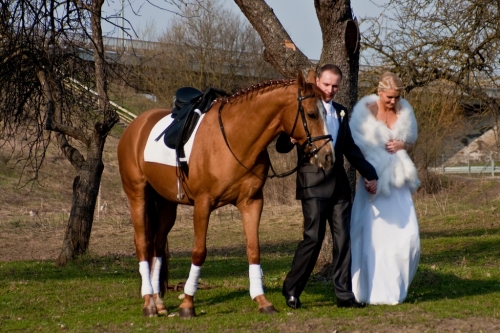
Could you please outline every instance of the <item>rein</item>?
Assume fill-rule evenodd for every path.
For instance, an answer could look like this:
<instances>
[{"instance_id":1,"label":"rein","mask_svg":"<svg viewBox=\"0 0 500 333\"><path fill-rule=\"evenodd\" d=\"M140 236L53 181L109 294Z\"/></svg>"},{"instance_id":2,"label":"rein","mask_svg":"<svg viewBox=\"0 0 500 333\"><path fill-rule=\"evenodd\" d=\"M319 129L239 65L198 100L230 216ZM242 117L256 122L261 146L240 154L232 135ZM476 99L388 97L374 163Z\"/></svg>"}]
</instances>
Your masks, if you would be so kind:
<instances>
[{"instance_id":1,"label":"rein","mask_svg":"<svg viewBox=\"0 0 500 333\"><path fill-rule=\"evenodd\" d=\"M306 158L316 155L326 144L333 140L331 134L313 137L310 134L307 123L304 110L302 104L303 100L314 97L313 94L301 96L300 89L298 89L298 105L297 112L290 136L292 136L295 130L298 120L299 115L300 113L307 139L305 143L301 146L305 154L304 154L302 159L295 168L286 172L279 174L276 173L270 160L270 167L273 174L268 176L270 179L275 177L280 178L287 177L295 172ZM226 103L222 102L218 110L218 118L220 129L227 147L233 156L240 165L259 179L263 180L265 179L256 174L242 163L240 159L235 155L228 142L221 116L221 110ZM318 148L312 143L323 139L327 140Z\"/></svg>"}]
</instances>

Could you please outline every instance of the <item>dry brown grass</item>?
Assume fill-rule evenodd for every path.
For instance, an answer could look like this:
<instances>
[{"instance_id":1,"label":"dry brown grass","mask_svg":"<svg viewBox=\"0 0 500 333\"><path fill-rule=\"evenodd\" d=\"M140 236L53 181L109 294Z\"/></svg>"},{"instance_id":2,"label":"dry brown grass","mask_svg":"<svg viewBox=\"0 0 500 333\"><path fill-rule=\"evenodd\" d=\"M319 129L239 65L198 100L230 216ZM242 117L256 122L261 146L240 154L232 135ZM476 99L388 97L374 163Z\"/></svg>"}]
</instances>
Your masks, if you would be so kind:
<instances>
[{"instance_id":1,"label":"dry brown grass","mask_svg":"<svg viewBox=\"0 0 500 333\"><path fill-rule=\"evenodd\" d=\"M0 203L0 261L39 259L51 259L56 257L61 246L71 202L71 188L74 172L68 162L59 156L56 151L50 151L45 165L41 171L40 184L18 188L18 172L11 163L5 164L5 159L0 160ZM491 178L438 177L434 175L428 175L428 179L423 177L424 186L414 197L422 233L453 232L457 230L490 230L500 228L499 210L500 194L500 184ZM116 158L117 137L110 136L104 150L105 168L102 179L100 211L94 222L89 251L96 255L119 254L134 255L133 232L130 222L127 200L122 190ZM295 199L295 175L282 179L269 179L265 189L266 201L261 224L261 240L264 250L268 244L282 244L293 249L301 237L302 216L300 206ZM208 236L208 245L212 250L235 249L244 255L244 237L239 213L235 207L227 206L212 213ZM169 237L170 247L173 253L190 252L192 245L192 207L183 206L179 208L178 220ZM296 162L295 154L282 155L275 153L274 146L270 144L269 151L277 172L292 169Z\"/></svg>"},{"instance_id":2,"label":"dry brown grass","mask_svg":"<svg viewBox=\"0 0 500 333\"><path fill-rule=\"evenodd\" d=\"M5 163L6 157L0 153L0 184L2 188L0 197L0 261L51 259L56 258L60 249L71 204L71 186L75 173L69 163L52 148L42 169L39 183L31 184L22 187L18 186L19 170L13 166L13 161ZM135 251L133 243L133 230L130 222L128 204L126 197L122 189L116 155L117 137L109 136L104 151L104 170L101 183L101 194L99 215L96 210L89 248L90 253L100 256L110 254L133 255ZM266 203L261 226L262 234L261 240L264 247L269 243L290 242L289 234L299 232L302 219L299 206L294 198L295 176L286 178L268 180L265 190ZM241 224L241 216L235 207L227 206L213 211L208 236L208 244L213 248L240 248L244 255L244 237ZM180 206L178 210L178 219L169 237L170 246L173 253L190 251L192 244L192 207ZM270 146L269 150L277 171L293 168L296 158L294 154L280 155ZM278 229L284 232L273 235L272 230ZM225 237L218 237L221 232Z\"/></svg>"}]
</instances>

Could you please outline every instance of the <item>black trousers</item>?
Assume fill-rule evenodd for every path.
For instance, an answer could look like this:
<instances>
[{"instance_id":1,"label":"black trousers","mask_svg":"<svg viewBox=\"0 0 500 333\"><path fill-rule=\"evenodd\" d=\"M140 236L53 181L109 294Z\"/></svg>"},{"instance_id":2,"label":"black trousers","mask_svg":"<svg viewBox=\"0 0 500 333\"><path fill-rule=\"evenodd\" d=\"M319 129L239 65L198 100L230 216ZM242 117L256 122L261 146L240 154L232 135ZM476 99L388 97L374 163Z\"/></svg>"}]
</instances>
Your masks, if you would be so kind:
<instances>
[{"instance_id":1,"label":"black trousers","mask_svg":"<svg viewBox=\"0 0 500 333\"><path fill-rule=\"evenodd\" d=\"M303 240L299 243L292 262L292 267L284 282L282 292L284 296L292 296L299 297L304 289L307 282L313 270L320 252L326 229L326 221L329 224L333 238L333 282L336 295L338 299L343 300L355 299L352 291L351 266L350 228L351 204L350 200L344 196L338 196L335 192L332 198L326 199L314 198L302 200L302 207L304 218L304 227Z\"/></svg>"}]
</instances>

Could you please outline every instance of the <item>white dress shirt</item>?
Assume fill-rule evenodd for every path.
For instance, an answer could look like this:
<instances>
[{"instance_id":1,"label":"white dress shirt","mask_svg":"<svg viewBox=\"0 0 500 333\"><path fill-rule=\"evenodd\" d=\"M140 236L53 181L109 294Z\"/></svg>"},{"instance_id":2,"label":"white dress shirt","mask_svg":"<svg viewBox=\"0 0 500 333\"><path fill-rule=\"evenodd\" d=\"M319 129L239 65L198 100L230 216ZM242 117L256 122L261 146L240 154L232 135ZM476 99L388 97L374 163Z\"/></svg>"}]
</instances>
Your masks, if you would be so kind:
<instances>
[{"instance_id":1,"label":"white dress shirt","mask_svg":"<svg viewBox=\"0 0 500 333\"><path fill-rule=\"evenodd\" d=\"M333 106L331 101L327 102L323 101L323 105L324 105L326 111L326 115L325 119L327 128L330 135L331 134L332 136L332 145L335 146L339 128L339 125L338 116L334 107Z\"/></svg>"}]
</instances>

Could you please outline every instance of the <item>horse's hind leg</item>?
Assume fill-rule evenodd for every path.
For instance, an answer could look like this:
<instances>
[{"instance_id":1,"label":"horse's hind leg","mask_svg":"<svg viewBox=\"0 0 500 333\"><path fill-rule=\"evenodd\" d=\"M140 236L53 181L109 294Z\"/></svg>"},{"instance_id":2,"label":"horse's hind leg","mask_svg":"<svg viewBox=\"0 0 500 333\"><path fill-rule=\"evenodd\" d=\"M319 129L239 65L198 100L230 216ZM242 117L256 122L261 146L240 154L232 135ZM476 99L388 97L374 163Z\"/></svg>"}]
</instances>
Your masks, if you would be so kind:
<instances>
[{"instance_id":1,"label":"horse's hind leg","mask_svg":"<svg viewBox=\"0 0 500 333\"><path fill-rule=\"evenodd\" d=\"M124 190L129 200L132 224L134 228L134 241L136 249L136 253L139 263L139 270L141 277L141 295L144 300L142 311L143 315L149 317L157 315L157 309L154 299L154 292L151 280L151 267L154 269L157 262L153 260L154 244L154 227L158 218L157 216L155 200L156 193L145 181L128 181L124 182Z\"/></svg>"},{"instance_id":2,"label":"horse's hind leg","mask_svg":"<svg viewBox=\"0 0 500 333\"><path fill-rule=\"evenodd\" d=\"M154 230L154 257L152 258L153 266L151 274L151 281L154 293L153 296L158 315L166 315L167 311L161 297L164 295L165 289L165 280L168 284L168 263L165 253L167 242L167 237L176 220L176 215L177 203L170 202L157 195L155 207L158 213L157 220Z\"/></svg>"},{"instance_id":3,"label":"horse's hind leg","mask_svg":"<svg viewBox=\"0 0 500 333\"><path fill-rule=\"evenodd\" d=\"M258 303L259 312L269 314L277 313L272 304L268 301L264 295L262 280L262 272L260 264L260 249L258 232L263 205L263 197L261 189L251 198L247 198L237 204L238 208L242 214L243 226L246 238L247 255L249 263L250 297Z\"/></svg>"}]
</instances>

